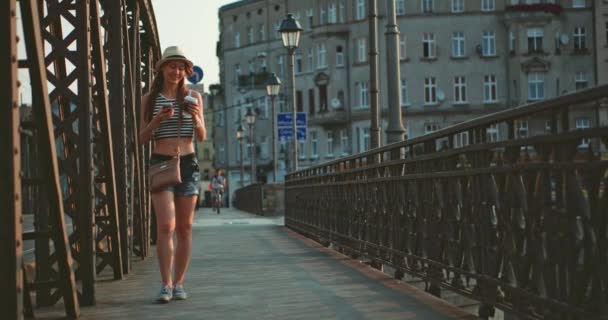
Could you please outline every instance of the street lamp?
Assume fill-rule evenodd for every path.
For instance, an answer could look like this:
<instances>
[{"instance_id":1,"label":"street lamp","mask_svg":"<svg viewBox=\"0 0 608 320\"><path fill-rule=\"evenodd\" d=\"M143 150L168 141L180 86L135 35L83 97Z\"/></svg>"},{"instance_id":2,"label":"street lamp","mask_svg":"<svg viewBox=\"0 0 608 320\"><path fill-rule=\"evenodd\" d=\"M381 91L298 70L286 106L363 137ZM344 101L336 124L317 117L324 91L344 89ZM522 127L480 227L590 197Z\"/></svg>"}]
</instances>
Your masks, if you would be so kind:
<instances>
[{"instance_id":1,"label":"street lamp","mask_svg":"<svg viewBox=\"0 0 608 320\"><path fill-rule=\"evenodd\" d=\"M276 134L277 136L276 127L276 120L274 99L278 96L280 89L281 84L280 80L275 73L272 73L267 81L266 85L267 93L271 100L272 118L272 142L273 170L273 183L276 183L276 165L277 161L276 146Z\"/></svg>"},{"instance_id":2,"label":"street lamp","mask_svg":"<svg viewBox=\"0 0 608 320\"><path fill-rule=\"evenodd\" d=\"M292 116L293 146L293 171L297 171L298 165L298 147L296 123L296 119L297 109L295 97L296 93L295 87L294 54L298 46L302 29L298 21L294 19L293 14L288 14L286 18L282 22L279 31L281 33L283 44L288 51L290 58L291 86Z\"/></svg>"},{"instance_id":3,"label":"street lamp","mask_svg":"<svg viewBox=\"0 0 608 320\"><path fill-rule=\"evenodd\" d=\"M246 123L249 125L250 133L250 173L251 177L250 178L250 184L253 184L256 179L255 168L255 153L254 132L254 128L256 117L256 115L252 109L253 108L249 108L245 116Z\"/></svg>"},{"instance_id":4,"label":"street lamp","mask_svg":"<svg viewBox=\"0 0 608 320\"><path fill-rule=\"evenodd\" d=\"M243 152L243 145L244 133L244 129L242 125L239 125L239 126L236 132L237 139L239 143L240 151L240 181L241 187L244 187L244 173Z\"/></svg>"}]
</instances>

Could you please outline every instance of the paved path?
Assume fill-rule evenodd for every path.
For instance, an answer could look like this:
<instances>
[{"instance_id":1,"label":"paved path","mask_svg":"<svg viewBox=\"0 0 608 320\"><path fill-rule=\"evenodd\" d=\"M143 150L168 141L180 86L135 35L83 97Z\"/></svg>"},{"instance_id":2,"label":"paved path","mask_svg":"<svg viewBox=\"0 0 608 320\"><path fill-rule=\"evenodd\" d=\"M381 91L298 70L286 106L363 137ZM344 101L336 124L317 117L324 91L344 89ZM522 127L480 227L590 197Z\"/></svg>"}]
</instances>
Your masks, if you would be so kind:
<instances>
[{"instance_id":1,"label":"paved path","mask_svg":"<svg viewBox=\"0 0 608 320\"><path fill-rule=\"evenodd\" d=\"M191 299L184 301L174 301L165 305L155 304L155 297L160 286L159 275L154 255L143 262L135 263L133 272L123 281L102 281L97 284L98 299L96 307L82 307L82 319L421 319L425 320L444 319L477 319L460 310L415 288L397 281L382 273L319 245L284 227L282 218L259 217L228 209L223 210L220 216L212 213L209 208L197 211L194 229L193 257L186 282L186 287ZM37 319L50 319L62 314L61 309L57 307L52 309L36 310Z\"/></svg>"}]
</instances>

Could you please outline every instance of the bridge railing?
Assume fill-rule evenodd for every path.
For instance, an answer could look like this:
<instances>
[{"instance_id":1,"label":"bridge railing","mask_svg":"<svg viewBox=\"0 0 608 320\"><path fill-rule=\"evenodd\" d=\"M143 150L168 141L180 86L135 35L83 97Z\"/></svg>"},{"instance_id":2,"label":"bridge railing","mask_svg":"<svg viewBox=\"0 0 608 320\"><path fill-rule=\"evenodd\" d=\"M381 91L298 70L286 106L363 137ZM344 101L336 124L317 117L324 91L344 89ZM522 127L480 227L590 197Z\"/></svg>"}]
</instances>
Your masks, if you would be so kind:
<instances>
[{"instance_id":1,"label":"bridge railing","mask_svg":"<svg viewBox=\"0 0 608 320\"><path fill-rule=\"evenodd\" d=\"M607 246L608 198L608 86L602 86L553 99L525 105L475 119L426 135L295 172L286 176L286 226L353 256L364 256L379 264L385 264L397 269L396 278L405 273L422 278L427 282L427 291L440 297L443 288L480 301L479 316L485 318L492 316L496 307L510 314L528 319L590 319L605 316L608 280Z\"/></svg>"}]
</instances>

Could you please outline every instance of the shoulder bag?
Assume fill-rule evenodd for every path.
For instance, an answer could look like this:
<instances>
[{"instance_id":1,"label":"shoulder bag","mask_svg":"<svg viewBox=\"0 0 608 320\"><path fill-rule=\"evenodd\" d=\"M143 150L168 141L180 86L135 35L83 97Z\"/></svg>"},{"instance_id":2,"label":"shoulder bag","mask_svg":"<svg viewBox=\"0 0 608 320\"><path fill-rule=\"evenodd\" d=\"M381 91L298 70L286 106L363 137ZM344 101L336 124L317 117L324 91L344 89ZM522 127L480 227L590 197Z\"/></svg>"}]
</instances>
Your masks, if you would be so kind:
<instances>
[{"instance_id":1,"label":"shoulder bag","mask_svg":"<svg viewBox=\"0 0 608 320\"><path fill-rule=\"evenodd\" d=\"M149 190L153 193L161 191L167 187L176 185L182 183L180 168L180 147L178 142L178 151L176 156L171 159L149 166L148 173ZM178 135L178 141L179 141L181 137L182 113L182 107L179 106Z\"/></svg>"}]
</instances>

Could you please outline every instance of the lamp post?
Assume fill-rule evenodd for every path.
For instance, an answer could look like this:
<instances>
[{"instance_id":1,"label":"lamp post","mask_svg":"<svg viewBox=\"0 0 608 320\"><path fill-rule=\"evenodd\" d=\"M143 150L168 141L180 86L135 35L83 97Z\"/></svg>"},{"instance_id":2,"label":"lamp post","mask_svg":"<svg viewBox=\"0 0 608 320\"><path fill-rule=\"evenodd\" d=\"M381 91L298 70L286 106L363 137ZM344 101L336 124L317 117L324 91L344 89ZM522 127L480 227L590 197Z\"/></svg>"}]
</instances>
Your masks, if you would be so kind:
<instances>
[{"instance_id":1,"label":"lamp post","mask_svg":"<svg viewBox=\"0 0 608 320\"><path fill-rule=\"evenodd\" d=\"M275 73L272 73L269 78L266 84L267 94L271 100L272 122L272 158L273 163L272 167L273 173L273 183L276 183L276 173L277 175L276 166L277 161L276 146L276 134L277 136L276 127L276 120L274 99L278 96L280 89L281 84L280 80Z\"/></svg>"},{"instance_id":2,"label":"lamp post","mask_svg":"<svg viewBox=\"0 0 608 320\"><path fill-rule=\"evenodd\" d=\"M237 139L239 143L240 151L240 181L241 187L244 187L244 172L243 153L243 149L244 129L242 125L239 125L239 126L236 132Z\"/></svg>"},{"instance_id":3,"label":"lamp post","mask_svg":"<svg viewBox=\"0 0 608 320\"><path fill-rule=\"evenodd\" d=\"M256 181L255 166L255 153L254 132L254 128L256 117L256 115L252 108L249 108L245 116L246 122L249 126L250 132L250 184L252 184Z\"/></svg>"},{"instance_id":4,"label":"lamp post","mask_svg":"<svg viewBox=\"0 0 608 320\"><path fill-rule=\"evenodd\" d=\"M282 22L279 31L281 33L283 45L288 51L290 58L291 86L292 115L293 145L293 152L292 154L293 158L292 167L293 171L297 171L298 165L298 147L296 123L297 108L295 98L296 92L295 88L294 53L298 46L302 29L298 21L294 19L293 14L288 14L286 18Z\"/></svg>"}]
</instances>

